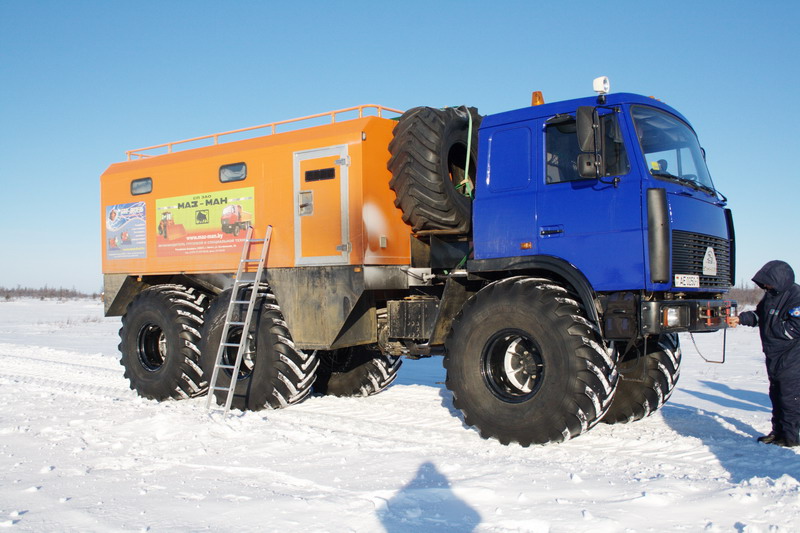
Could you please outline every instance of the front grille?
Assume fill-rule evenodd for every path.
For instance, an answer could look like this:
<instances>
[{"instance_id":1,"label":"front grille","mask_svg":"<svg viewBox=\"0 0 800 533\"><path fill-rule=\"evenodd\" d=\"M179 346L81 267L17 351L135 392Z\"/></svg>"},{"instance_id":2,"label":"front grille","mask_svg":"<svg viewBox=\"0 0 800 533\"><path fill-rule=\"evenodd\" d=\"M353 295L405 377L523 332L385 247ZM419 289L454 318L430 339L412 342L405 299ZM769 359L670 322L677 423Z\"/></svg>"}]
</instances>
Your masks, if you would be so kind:
<instances>
[{"instance_id":1,"label":"front grille","mask_svg":"<svg viewBox=\"0 0 800 533\"><path fill-rule=\"evenodd\" d=\"M690 232L675 230L672 234L672 275L681 274L698 275L700 279L700 287L710 289L726 289L730 287L731 268L730 243L728 239ZM717 263L717 276L712 276L703 275L703 263L706 251L709 246L713 247Z\"/></svg>"}]
</instances>

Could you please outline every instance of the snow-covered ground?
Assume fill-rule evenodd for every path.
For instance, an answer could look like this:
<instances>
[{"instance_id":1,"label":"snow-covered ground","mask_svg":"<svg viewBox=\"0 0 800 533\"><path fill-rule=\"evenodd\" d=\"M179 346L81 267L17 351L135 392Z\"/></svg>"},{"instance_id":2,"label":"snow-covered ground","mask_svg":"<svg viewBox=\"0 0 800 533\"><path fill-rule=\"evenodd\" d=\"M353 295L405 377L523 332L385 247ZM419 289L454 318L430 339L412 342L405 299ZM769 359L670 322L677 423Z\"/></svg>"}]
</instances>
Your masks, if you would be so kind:
<instances>
[{"instance_id":1,"label":"snow-covered ground","mask_svg":"<svg viewBox=\"0 0 800 533\"><path fill-rule=\"evenodd\" d=\"M453 410L439 358L406 362L395 385L375 397L354 399L316 397L286 410L208 417L204 399L159 403L141 399L128 389L117 351L119 318L103 318L99 301L0 301L0 525L14 531L209 531L452 532L693 531L800 531L800 459L794 450L755 443L755 437L769 430L770 406L757 332L747 327L729 331L726 365L704 364L687 335L681 338L685 358L677 391L663 409L649 418L629 425L602 425L566 444L524 448L483 440ZM695 336L706 358L721 358L722 334Z\"/></svg>"}]
</instances>

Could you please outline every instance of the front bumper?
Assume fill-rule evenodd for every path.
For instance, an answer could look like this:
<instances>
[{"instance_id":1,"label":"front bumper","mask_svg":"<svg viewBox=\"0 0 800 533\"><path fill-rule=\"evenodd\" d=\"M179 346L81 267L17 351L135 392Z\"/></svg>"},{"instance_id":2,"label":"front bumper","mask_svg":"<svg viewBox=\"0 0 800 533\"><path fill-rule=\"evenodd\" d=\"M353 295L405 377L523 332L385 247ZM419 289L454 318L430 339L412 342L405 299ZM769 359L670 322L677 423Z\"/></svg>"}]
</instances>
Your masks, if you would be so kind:
<instances>
[{"instance_id":1,"label":"front bumper","mask_svg":"<svg viewBox=\"0 0 800 533\"><path fill-rule=\"evenodd\" d=\"M645 301L640 304L640 322L643 334L648 335L677 332L707 332L716 331L727 327L727 318L735 313L737 302L729 300L664 300L660 301Z\"/></svg>"}]
</instances>

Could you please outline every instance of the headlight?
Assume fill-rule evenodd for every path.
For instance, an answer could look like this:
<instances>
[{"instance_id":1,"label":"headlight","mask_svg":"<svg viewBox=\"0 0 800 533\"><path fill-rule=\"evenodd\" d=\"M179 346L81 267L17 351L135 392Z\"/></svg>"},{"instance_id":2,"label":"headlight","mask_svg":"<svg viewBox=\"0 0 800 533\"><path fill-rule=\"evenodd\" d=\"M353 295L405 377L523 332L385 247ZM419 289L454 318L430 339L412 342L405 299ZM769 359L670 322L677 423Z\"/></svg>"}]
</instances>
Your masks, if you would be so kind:
<instances>
[{"instance_id":1,"label":"headlight","mask_svg":"<svg viewBox=\"0 0 800 533\"><path fill-rule=\"evenodd\" d=\"M666 328L673 328L683 326L688 326L688 315L686 307L666 307L662 309L662 326Z\"/></svg>"}]
</instances>

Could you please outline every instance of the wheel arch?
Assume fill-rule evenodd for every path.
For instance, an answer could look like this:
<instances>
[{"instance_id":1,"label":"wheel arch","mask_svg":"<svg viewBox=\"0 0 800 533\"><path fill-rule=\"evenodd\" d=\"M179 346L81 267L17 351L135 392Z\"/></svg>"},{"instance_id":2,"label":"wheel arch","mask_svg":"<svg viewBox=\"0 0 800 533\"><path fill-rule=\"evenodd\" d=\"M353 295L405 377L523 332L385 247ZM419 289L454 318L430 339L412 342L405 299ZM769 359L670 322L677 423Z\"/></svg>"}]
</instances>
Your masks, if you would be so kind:
<instances>
[{"instance_id":1,"label":"wheel arch","mask_svg":"<svg viewBox=\"0 0 800 533\"><path fill-rule=\"evenodd\" d=\"M596 294L586 276L577 267L559 257L540 255L538 256L523 256L519 257L475 260L469 261L467 267L471 275L494 281L516 276L525 276L546 278L563 283L573 290L586 310L589 319L600 326L600 319Z\"/></svg>"},{"instance_id":2,"label":"wheel arch","mask_svg":"<svg viewBox=\"0 0 800 533\"><path fill-rule=\"evenodd\" d=\"M104 274L104 285L103 290L104 312L107 317L124 315L129 304L138 294L151 287L159 285L180 284L204 293L209 297L217 295L232 284L232 275L224 274L182 275L156 275L140 276L128 274Z\"/></svg>"}]
</instances>

